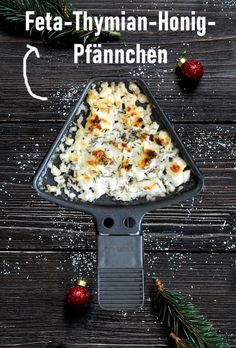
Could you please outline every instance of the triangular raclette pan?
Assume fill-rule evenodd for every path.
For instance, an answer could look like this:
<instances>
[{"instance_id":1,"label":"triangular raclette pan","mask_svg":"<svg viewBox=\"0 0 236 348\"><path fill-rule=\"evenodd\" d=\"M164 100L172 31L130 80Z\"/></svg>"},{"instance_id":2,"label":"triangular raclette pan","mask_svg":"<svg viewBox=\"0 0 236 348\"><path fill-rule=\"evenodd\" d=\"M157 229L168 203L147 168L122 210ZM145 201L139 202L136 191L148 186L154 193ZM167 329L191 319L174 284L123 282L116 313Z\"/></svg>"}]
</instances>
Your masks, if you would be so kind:
<instances>
[{"instance_id":1,"label":"triangular raclette pan","mask_svg":"<svg viewBox=\"0 0 236 348\"><path fill-rule=\"evenodd\" d=\"M139 78L110 78L96 79L89 82L41 165L34 178L34 186L39 195L64 207L88 212L94 216L97 229L98 301L102 308L112 310L125 310L139 308L144 304L143 237L141 225L144 215L149 211L183 201L199 193L203 186L203 177L168 119L161 109L145 83Z\"/></svg>"}]
</instances>

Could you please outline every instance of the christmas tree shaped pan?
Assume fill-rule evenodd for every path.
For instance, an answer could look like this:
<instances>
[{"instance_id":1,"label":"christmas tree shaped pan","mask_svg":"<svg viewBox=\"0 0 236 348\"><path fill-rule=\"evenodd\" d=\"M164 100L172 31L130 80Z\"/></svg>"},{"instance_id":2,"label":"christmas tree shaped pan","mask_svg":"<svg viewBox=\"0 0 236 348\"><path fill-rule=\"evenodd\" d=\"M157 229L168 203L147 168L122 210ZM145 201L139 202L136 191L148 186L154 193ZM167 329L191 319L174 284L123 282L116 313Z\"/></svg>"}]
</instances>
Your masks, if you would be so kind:
<instances>
[{"instance_id":1,"label":"christmas tree shaped pan","mask_svg":"<svg viewBox=\"0 0 236 348\"><path fill-rule=\"evenodd\" d=\"M171 204L175 204L187 199L199 193L203 186L203 178L192 158L189 154L167 117L163 112L144 81L138 78L112 78L92 79L85 88L81 97L70 114L62 129L54 142L35 175L33 183L34 187L40 196L55 203L70 209L81 210L93 215L96 224L97 232L97 256L98 278L98 301L100 306L105 309L114 310L126 310L138 308L143 305L144 297L143 243L142 226L142 219L146 213L155 209L169 206ZM67 196L63 193L56 196L47 191L47 185L53 185L54 179L48 166L49 163L58 164L58 159L57 150L73 124L79 118L78 114L86 98L88 92L93 85L99 86L103 81L110 82L123 82L125 83L134 82L147 97L153 108L152 118L164 129L169 133L191 171L190 180L181 186L181 188L164 197L158 197L154 200L149 200L142 198L127 202L115 200L110 197L105 195L93 202L87 202L77 199L69 200Z\"/></svg>"}]
</instances>

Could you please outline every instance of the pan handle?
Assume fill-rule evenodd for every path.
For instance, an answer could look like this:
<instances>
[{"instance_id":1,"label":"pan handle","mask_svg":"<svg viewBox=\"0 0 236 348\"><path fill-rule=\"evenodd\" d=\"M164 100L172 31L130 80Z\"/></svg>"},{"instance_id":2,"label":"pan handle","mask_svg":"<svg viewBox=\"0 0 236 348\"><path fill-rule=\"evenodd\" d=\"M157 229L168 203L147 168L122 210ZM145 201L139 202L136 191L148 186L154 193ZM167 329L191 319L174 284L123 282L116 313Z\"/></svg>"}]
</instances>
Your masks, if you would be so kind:
<instances>
[{"instance_id":1,"label":"pan handle","mask_svg":"<svg viewBox=\"0 0 236 348\"><path fill-rule=\"evenodd\" d=\"M144 280L143 257L143 235L116 235L97 235L98 247L98 301L101 308L108 310L131 310L139 308L143 305L144 299Z\"/></svg>"}]
</instances>

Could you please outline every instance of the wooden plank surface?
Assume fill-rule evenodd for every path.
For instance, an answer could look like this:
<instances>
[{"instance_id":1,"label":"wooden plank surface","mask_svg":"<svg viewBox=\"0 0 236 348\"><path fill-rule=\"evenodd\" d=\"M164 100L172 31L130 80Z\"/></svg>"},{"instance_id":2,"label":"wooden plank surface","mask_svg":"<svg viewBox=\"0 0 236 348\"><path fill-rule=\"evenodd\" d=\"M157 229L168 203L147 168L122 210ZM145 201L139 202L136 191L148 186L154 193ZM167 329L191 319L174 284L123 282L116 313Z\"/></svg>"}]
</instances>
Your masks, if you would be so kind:
<instances>
[{"instance_id":1,"label":"wooden plank surface","mask_svg":"<svg viewBox=\"0 0 236 348\"><path fill-rule=\"evenodd\" d=\"M209 29L205 37L201 38L192 32L178 33L150 31L146 33L123 33L120 42L104 43L104 47L133 47L138 41L145 49L159 46L168 50L168 63L164 65L86 65L83 58L74 66L72 48L61 49L49 46L40 41L10 35L1 29L0 36L0 201L0 344L0 348L27 347L37 348L110 347L170 347L165 330L158 322L150 300L152 293L151 275L157 275L171 288L180 290L189 295L193 301L219 330L232 348L236 348L236 299L235 295L236 277L236 197L235 172L236 73L236 2L231 0L156 1L126 0L79 1L81 8L90 10L93 14L118 15L123 8L129 15L146 14L150 20L155 18L157 10L169 10L172 15L189 15L192 10L216 22L216 26ZM115 76L138 76L144 79L170 119L199 166L205 178L205 189L199 196L192 200L147 214L144 219L146 288L144 308L135 312L107 312L99 309L97 301L96 254L96 231L92 217L87 214L61 208L38 197L32 188L32 177L67 116L68 112L80 95L89 78ZM80 316L65 309L64 296L69 284L81 275L89 277L92 301L86 314ZM202 60L205 68L205 74L198 87L192 92L182 90L175 72L175 60L183 55ZM25 88L22 73L22 61L28 43L38 47L41 58L30 57L28 64L29 80L34 93L50 97L48 102L42 103L31 98ZM73 0L74 5L78 8L78 2Z\"/></svg>"},{"instance_id":2,"label":"wooden plank surface","mask_svg":"<svg viewBox=\"0 0 236 348\"><path fill-rule=\"evenodd\" d=\"M24 93L24 87L21 68L22 62L20 58L24 56L26 49L25 42L15 43L0 42L3 59L0 87L1 93L1 119L8 121L34 121L61 121L65 119L64 107L67 102L73 105L73 99L76 100L84 85L90 79L94 77L115 76L122 76L126 77L137 76L144 78L165 111L173 121L186 122L222 122L222 115L225 122L235 122L236 106L236 70L234 57L235 39L231 38L226 40L220 40L212 42L198 41L183 46L179 41L175 43L164 43L169 52L168 64L162 65L101 65L98 70L94 65L87 65L81 62L77 65L73 64L73 49L60 50L53 48L49 49L39 42L29 42L37 45L41 55L40 60L32 56L29 61L29 80L34 91L40 95L49 96L49 101L43 104L31 98L28 94ZM184 92L181 88L174 70L176 59L184 53L189 56L197 57L203 60L206 72L202 81L194 92ZM155 37L143 43L143 48L148 48L154 44ZM112 48L119 47L119 43L111 43ZM227 84L227 93L222 92ZM68 99L68 90L72 92ZM13 91L12 86L13 80L15 86ZM132 42L138 39L134 37ZM126 48L131 47L127 43ZM214 108L211 106L214 100ZM11 74L8 73L10 68Z\"/></svg>"},{"instance_id":3,"label":"wooden plank surface","mask_svg":"<svg viewBox=\"0 0 236 348\"><path fill-rule=\"evenodd\" d=\"M96 264L96 254L92 252L78 252L74 253L66 252L24 252L18 253L6 252L1 254L1 263L3 260L3 268L1 274L2 281L1 289L4 294L1 299L1 348L11 347L31 347L35 348L46 347L56 348L63 347L163 347L168 347L165 329L160 325L152 308L151 300L153 293L151 276L158 275L166 285L182 291L189 296L220 332L232 347L236 347L236 337L235 333L236 319L235 271L236 259L235 254L181 253L151 252L145 255L146 272L145 304L143 309L132 312L117 312L103 311L98 307L97 300L96 274L94 272ZM65 308L64 299L68 286L76 277L85 272L89 277L90 285L93 290L93 296L89 309L86 314L81 317Z\"/></svg>"},{"instance_id":4,"label":"wooden plank surface","mask_svg":"<svg viewBox=\"0 0 236 348\"><path fill-rule=\"evenodd\" d=\"M235 223L236 204L234 159L236 151L234 139L235 135L234 126L222 124L215 125L205 124L194 125L176 124L175 127L200 167L205 178L205 188L202 194L180 205L176 205L147 214L144 220L144 229L147 249L194 250L229 250L234 249L236 244ZM2 228L2 236L0 244L4 248L26 248L33 249L82 248L94 250L96 233L93 220L90 215L61 208L38 197L32 187L32 180L33 174L43 158L61 125L52 123L42 124L23 123L12 129L12 123L4 123L0 131L3 146L1 151L0 166L1 171L0 196L3 203L3 208L0 214L0 221Z\"/></svg>"}]
</instances>

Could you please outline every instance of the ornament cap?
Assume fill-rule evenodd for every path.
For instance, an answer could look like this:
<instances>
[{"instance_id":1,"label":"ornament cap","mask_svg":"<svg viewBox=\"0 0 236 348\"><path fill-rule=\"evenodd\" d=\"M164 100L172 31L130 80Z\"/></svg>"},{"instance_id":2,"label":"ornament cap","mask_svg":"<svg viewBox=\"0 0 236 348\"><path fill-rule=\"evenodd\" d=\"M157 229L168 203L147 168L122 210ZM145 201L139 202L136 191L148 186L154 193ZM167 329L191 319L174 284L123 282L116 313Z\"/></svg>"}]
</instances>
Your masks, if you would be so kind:
<instances>
[{"instance_id":1,"label":"ornament cap","mask_svg":"<svg viewBox=\"0 0 236 348\"><path fill-rule=\"evenodd\" d=\"M78 278L80 279L77 279L76 284L86 288L88 286L88 282L85 280L81 278L82 279Z\"/></svg>"},{"instance_id":2,"label":"ornament cap","mask_svg":"<svg viewBox=\"0 0 236 348\"><path fill-rule=\"evenodd\" d=\"M180 68L181 68L182 65L186 63L188 59L185 57L180 57L182 58L178 59L177 63L177 67Z\"/></svg>"}]
</instances>

